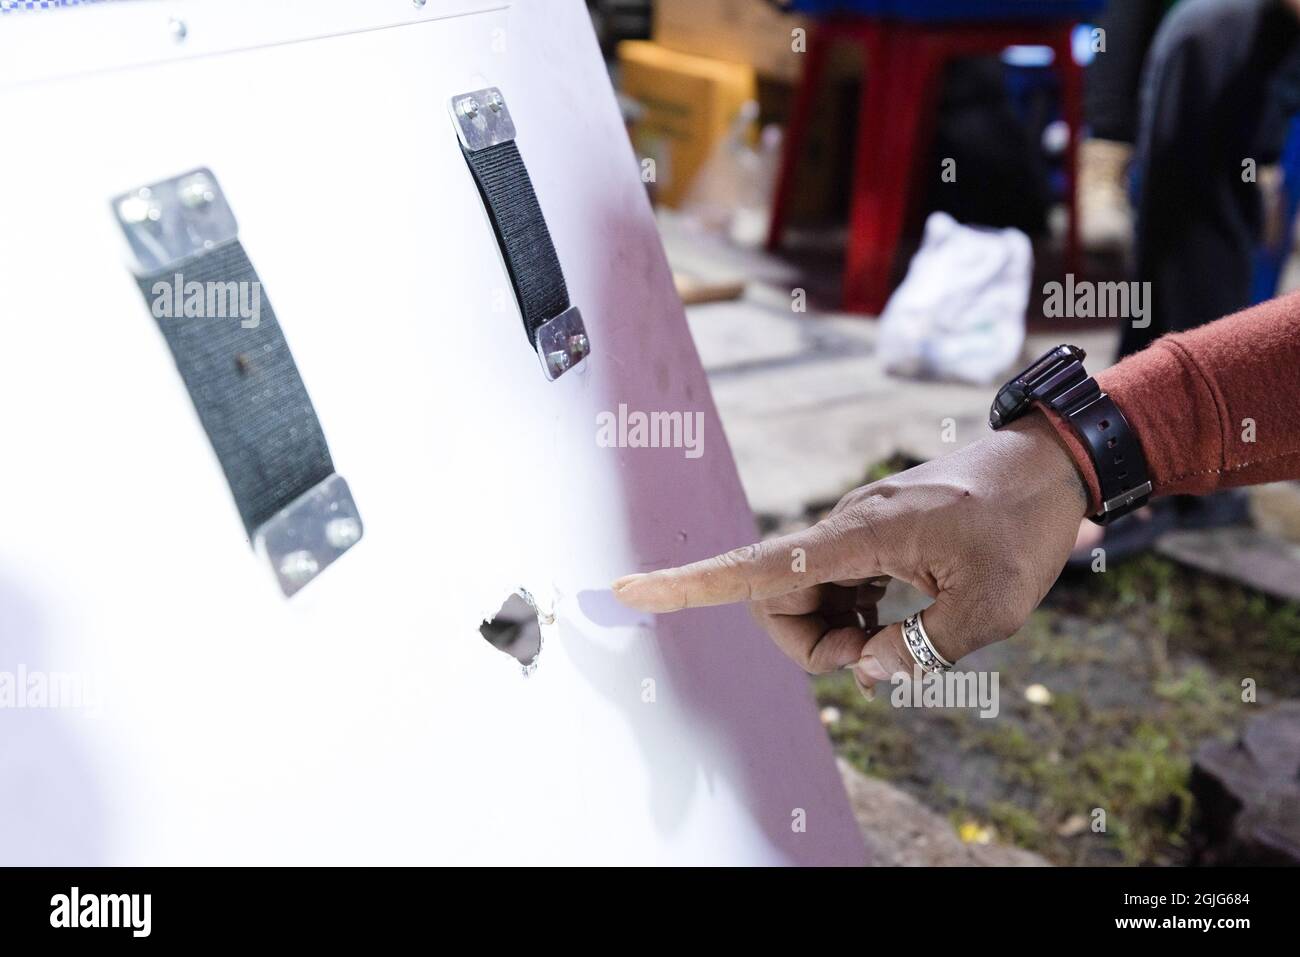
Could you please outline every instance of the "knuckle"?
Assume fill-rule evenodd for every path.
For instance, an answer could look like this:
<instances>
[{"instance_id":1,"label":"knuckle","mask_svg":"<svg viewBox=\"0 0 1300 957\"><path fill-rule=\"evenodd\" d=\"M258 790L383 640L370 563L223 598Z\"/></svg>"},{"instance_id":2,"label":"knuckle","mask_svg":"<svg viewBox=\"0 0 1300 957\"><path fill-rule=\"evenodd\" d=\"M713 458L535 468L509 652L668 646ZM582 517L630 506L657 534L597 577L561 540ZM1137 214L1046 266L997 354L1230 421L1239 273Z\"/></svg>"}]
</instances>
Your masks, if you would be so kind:
<instances>
[{"instance_id":1,"label":"knuckle","mask_svg":"<svg viewBox=\"0 0 1300 957\"><path fill-rule=\"evenodd\" d=\"M727 563L734 566L742 566L753 563L758 555L760 546L756 544L749 544L731 550L723 554L722 559Z\"/></svg>"},{"instance_id":2,"label":"knuckle","mask_svg":"<svg viewBox=\"0 0 1300 957\"><path fill-rule=\"evenodd\" d=\"M721 569L735 573L746 585L747 596L752 598L752 585L750 580L756 565L759 552L758 546L750 544L731 550L718 557L718 564Z\"/></svg>"},{"instance_id":3,"label":"knuckle","mask_svg":"<svg viewBox=\"0 0 1300 957\"><path fill-rule=\"evenodd\" d=\"M718 564L720 568L733 573L735 578L742 584L744 593L739 600L754 601L756 583L763 571L766 546L760 543L742 546L731 550L718 557Z\"/></svg>"}]
</instances>

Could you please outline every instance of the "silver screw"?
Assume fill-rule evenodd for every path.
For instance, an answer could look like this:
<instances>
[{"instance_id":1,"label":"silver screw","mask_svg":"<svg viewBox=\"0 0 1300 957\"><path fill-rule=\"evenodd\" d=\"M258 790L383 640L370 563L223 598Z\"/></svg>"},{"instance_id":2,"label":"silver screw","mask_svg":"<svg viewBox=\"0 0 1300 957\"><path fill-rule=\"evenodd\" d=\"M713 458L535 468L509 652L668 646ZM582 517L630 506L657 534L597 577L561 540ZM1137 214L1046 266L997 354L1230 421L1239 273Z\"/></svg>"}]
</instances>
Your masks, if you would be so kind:
<instances>
[{"instance_id":1,"label":"silver screw","mask_svg":"<svg viewBox=\"0 0 1300 957\"><path fill-rule=\"evenodd\" d=\"M503 100L499 92L494 90L489 94L489 107L495 112L499 112L504 105Z\"/></svg>"},{"instance_id":2,"label":"silver screw","mask_svg":"<svg viewBox=\"0 0 1300 957\"><path fill-rule=\"evenodd\" d=\"M477 101L473 97L468 97L460 102L460 109L463 114L471 119L475 118L478 114L479 110Z\"/></svg>"},{"instance_id":3,"label":"silver screw","mask_svg":"<svg viewBox=\"0 0 1300 957\"><path fill-rule=\"evenodd\" d=\"M578 358L584 357L590 352L589 340L585 334L579 333L569 337L568 342L568 346L570 355Z\"/></svg>"},{"instance_id":4,"label":"silver screw","mask_svg":"<svg viewBox=\"0 0 1300 957\"><path fill-rule=\"evenodd\" d=\"M150 221L156 222L160 218L161 213L158 207L150 201L147 190L141 190L139 195L124 198L118 205L118 212L123 222L129 225L137 225Z\"/></svg>"},{"instance_id":5,"label":"silver screw","mask_svg":"<svg viewBox=\"0 0 1300 957\"><path fill-rule=\"evenodd\" d=\"M556 376L566 371L570 367L571 361L570 355L566 352L555 351L547 354L547 359L548 365L553 374Z\"/></svg>"},{"instance_id":6,"label":"silver screw","mask_svg":"<svg viewBox=\"0 0 1300 957\"><path fill-rule=\"evenodd\" d=\"M361 538L362 530L359 520L351 517L331 519L326 525L325 534L328 543L337 550L343 550L356 543Z\"/></svg>"},{"instance_id":7,"label":"silver screw","mask_svg":"<svg viewBox=\"0 0 1300 957\"><path fill-rule=\"evenodd\" d=\"M193 209L208 205L215 200L215 193L212 183L205 177L201 175L196 175L186 179L179 184L179 195L182 202L186 207Z\"/></svg>"},{"instance_id":8,"label":"silver screw","mask_svg":"<svg viewBox=\"0 0 1300 957\"><path fill-rule=\"evenodd\" d=\"M187 36L188 32L187 26L184 21L176 18L171 18L169 22L169 30L172 37L175 42L183 42Z\"/></svg>"},{"instance_id":9,"label":"silver screw","mask_svg":"<svg viewBox=\"0 0 1300 957\"><path fill-rule=\"evenodd\" d=\"M312 579L319 571L319 564L316 559L309 551L299 550L287 554L281 561L279 567L280 575L285 579L295 584L301 585Z\"/></svg>"}]
</instances>

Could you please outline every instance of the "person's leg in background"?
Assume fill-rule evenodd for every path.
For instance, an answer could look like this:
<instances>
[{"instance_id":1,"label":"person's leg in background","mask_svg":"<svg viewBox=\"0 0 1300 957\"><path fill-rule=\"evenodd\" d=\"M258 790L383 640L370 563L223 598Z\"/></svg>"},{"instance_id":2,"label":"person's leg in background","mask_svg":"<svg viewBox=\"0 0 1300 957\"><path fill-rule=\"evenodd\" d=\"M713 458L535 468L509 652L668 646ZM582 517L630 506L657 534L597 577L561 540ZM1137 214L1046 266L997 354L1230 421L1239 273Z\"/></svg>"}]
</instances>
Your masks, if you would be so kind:
<instances>
[{"instance_id":1,"label":"person's leg in background","mask_svg":"<svg viewBox=\"0 0 1300 957\"><path fill-rule=\"evenodd\" d=\"M1112 0L1094 25L1105 33L1105 51L1096 53L1086 72L1085 113L1089 134L1080 147L1079 202L1081 238L1086 248L1098 251L1124 251L1132 245L1133 217L1128 195L1128 172L1137 135L1139 90L1145 59L1170 0Z\"/></svg>"},{"instance_id":2,"label":"person's leg in background","mask_svg":"<svg viewBox=\"0 0 1300 957\"><path fill-rule=\"evenodd\" d=\"M1136 352L1166 332L1193 328L1249 305L1252 268L1261 225L1260 190L1255 178L1244 175L1248 159L1256 170L1277 158L1258 154L1263 143L1277 144L1278 111L1273 106L1274 84L1300 40L1300 22L1282 0L1183 0L1163 21L1153 45L1144 76L1135 162L1137 280L1152 283L1147 327L1138 329L1126 321L1121 334L1120 357Z\"/></svg>"},{"instance_id":3,"label":"person's leg in background","mask_svg":"<svg viewBox=\"0 0 1300 957\"><path fill-rule=\"evenodd\" d=\"M1256 152L1263 162L1276 165L1261 166L1259 174L1261 201L1263 205L1260 248L1266 247L1271 254L1285 260L1292 250L1292 212L1288 207L1289 194L1294 194L1297 188L1296 181L1285 182L1286 174L1295 170L1283 170L1282 162L1291 162L1284 158L1289 146L1293 151L1297 145L1289 142L1296 135L1297 123L1300 118L1300 41L1296 41L1274 81L1266 113L1260 128L1261 139ZM1259 285L1258 270L1252 281L1252 301L1275 296L1280 290L1276 288L1263 289ZM1300 0L1291 0L1290 5L1300 19Z\"/></svg>"},{"instance_id":4,"label":"person's leg in background","mask_svg":"<svg viewBox=\"0 0 1300 957\"><path fill-rule=\"evenodd\" d=\"M1182 0L1161 23L1149 54L1143 78L1134 167L1136 202L1136 279L1151 283L1144 329L1123 320L1118 358L1137 352L1165 333L1193 328L1249 306L1255 256L1261 233L1262 209L1259 171L1278 159L1286 120L1277 89L1292 72L1300 42L1300 20L1284 0ZM1246 520L1247 503L1239 492L1225 492L1199 499L1162 500L1107 527L1103 536L1096 527L1083 526L1070 564L1080 567L1099 543L1114 560L1146 550L1166 530L1236 524ZM1253 165L1255 176L1243 175Z\"/></svg>"}]
</instances>

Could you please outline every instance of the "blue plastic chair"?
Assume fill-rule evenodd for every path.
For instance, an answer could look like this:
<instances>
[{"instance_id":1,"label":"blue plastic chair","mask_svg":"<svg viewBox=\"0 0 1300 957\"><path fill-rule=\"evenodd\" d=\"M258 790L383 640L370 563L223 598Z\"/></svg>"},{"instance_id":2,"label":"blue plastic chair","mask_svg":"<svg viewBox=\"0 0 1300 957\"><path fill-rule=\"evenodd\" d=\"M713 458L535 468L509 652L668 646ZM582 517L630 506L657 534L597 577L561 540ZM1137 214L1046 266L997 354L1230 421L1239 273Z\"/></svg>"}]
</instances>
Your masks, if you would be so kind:
<instances>
[{"instance_id":1,"label":"blue plastic chair","mask_svg":"<svg viewBox=\"0 0 1300 957\"><path fill-rule=\"evenodd\" d=\"M1285 201L1283 221L1287 224L1285 233L1275 249L1263 245L1257 253L1252 288L1252 298L1255 303L1266 301L1277 295L1282 273L1291 250L1297 215L1300 211L1300 116L1292 119L1282 159L1283 181L1282 185Z\"/></svg>"}]
</instances>

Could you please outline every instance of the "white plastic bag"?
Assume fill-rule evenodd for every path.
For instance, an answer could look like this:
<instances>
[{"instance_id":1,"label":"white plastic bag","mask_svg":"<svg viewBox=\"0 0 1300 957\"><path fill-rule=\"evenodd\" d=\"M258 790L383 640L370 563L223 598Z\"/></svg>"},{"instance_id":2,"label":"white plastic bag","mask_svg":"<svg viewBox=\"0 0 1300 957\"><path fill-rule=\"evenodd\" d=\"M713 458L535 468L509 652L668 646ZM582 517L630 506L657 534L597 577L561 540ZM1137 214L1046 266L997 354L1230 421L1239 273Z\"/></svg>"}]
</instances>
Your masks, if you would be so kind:
<instances>
[{"instance_id":1,"label":"white plastic bag","mask_svg":"<svg viewBox=\"0 0 1300 957\"><path fill-rule=\"evenodd\" d=\"M983 385L1000 381L1020 356L1025 337L1025 317L1033 271L1032 246L1027 236L1017 229L988 229L962 225L945 213L937 212L928 217L922 246L913 258L904 281L891 297L880 319L878 352L888 372L906 376L945 379Z\"/></svg>"}]
</instances>

